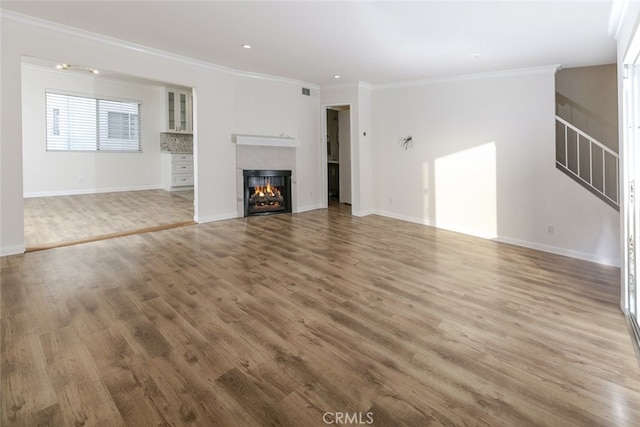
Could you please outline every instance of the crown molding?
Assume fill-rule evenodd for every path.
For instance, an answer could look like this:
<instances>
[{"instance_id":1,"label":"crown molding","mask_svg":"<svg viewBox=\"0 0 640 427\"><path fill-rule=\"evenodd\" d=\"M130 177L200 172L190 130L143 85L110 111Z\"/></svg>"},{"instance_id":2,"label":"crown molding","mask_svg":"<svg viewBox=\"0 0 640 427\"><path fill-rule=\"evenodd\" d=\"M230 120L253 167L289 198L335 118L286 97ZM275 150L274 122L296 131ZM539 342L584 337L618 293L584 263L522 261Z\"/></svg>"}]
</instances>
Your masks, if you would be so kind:
<instances>
[{"instance_id":1,"label":"crown molding","mask_svg":"<svg viewBox=\"0 0 640 427\"><path fill-rule=\"evenodd\" d=\"M628 4L628 0L613 0L609 18L608 34L618 40L620 35L621 28L627 11Z\"/></svg>"},{"instance_id":2,"label":"crown molding","mask_svg":"<svg viewBox=\"0 0 640 427\"><path fill-rule=\"evenodd\" d=\"M43 65L34 64L22 61L21 67L25 69L35 70L34 71L51 73L63 76L73 76L74 79L83 79L96 80L120 84L124 84L151 87L149 88L163 87L167 86L167 83L144 78L132 77L130 81L125 74L123 78L110 76L106 76L102 74L92 74L77 72L72 72L72 74L67 71L61 70ZM178 86L170 85L174 87ZM186 86L185 89L189 89Z\"/></svg>"},{"instance_id":3,"label":"crown molding","mask_svg":"<svg viewBox=\"0 0 640 427\"><path fill-rule=\"evenodd\" d=\"M381 89L407 87L453 82L488 79L542 73L554 73L562 66L559 64L550 65L517 69L505 70L481 73L456 75L457 76L447 76L408 81L394 82L373 85L373 89Z\"/></svg>"},{"instance_id":4,"label":"crown molding","mask_svg":"<svg viewBox=\"0 0 640 427\"><path fill-rule=\"evenodd\" d=\"M94 42L117 47L177 62L191 66L238 76L290 84L303 85L310 88L319 89L318 85L308 82L284 77L239 70L157 49L108 36L49 21L10 11L0 9L0 18L7 19L24 24L41 28L63 34L70 35Z\"/></svg>"}]
</instances>

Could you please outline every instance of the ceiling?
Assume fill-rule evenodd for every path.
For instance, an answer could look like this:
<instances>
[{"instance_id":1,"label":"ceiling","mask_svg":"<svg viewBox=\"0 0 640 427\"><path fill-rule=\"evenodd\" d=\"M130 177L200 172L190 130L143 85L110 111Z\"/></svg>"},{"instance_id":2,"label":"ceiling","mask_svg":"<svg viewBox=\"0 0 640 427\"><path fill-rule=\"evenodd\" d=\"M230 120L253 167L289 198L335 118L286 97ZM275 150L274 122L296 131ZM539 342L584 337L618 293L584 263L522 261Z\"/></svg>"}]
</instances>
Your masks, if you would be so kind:
<instances>
[{"instance_id":1,"label":"ceiling","mask_svg":"<svg viewBox=\"0 0 640 427\"><path fill-rule=\"evenodd\" d=\"M519 1L363 1L79 1L1 1L0 8L239 70L290 78L320 85L360 81L376 84L561 64L564 68L614 63L616 59L616 42L608 30L612 1L559 1L555 0ZM252 45L251 49L241 48L244 43ZM338 82L333 75L341 75Z\"/></svg>"}]
</instances>

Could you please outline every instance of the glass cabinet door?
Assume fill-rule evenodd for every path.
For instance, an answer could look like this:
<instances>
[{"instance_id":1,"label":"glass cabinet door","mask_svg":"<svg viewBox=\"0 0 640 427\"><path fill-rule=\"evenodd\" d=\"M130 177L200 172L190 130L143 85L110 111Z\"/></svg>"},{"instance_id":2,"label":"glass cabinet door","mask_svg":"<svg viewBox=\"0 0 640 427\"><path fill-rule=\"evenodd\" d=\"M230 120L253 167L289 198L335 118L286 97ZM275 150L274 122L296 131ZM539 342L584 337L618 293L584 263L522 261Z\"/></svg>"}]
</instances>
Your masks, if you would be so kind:
<instances>
[{"instance_id":1,"label":"glass cabinet door","mask_svg":"<svg viewBox=\"0 0 640 427\"><path fill-rule=\"evenodd\" d=\"M191 125L192 121L191 114L191 91L188 89L182 89L167 87L167 102L166 110L167 116L167 130L171 132L191 132Z\"/></svg>"},{"instance_id":2,"label":"glass cabinet door","mask_svg":"<svg viewBox=\"0 0 640 427\"><path fill-rule=\"evenodd\" d=\"M166 110L167 118L166 127L168 131L175 132L191 132L192 130L191 95L189 90L176 88L167 88L167 103Z\"/></svg>"},{"instance_id":3,"label":"glass cabinet door","mask_svg":"<svg viewBox=\"0 0 640 427\"><path fill-rule=\"evenodd\" d=\"M180 123L180 130L184 131L188 131L189 130L187 124L187 94L183 93L179 93L180 101L179 111L180 119L179 117Z\"/></svg>"},{"instance_id":4,"label":"glass cabinet door","mask_svg":"<svg viewBox=\"0 0 640 427\"><path fill-rule=\"evenodd\" d=\"M172 130L176 128L175 113L175 93L171 91L167 91L168 97L168 126L167 126L169 130Z\"/></svg>"}]
</instances>

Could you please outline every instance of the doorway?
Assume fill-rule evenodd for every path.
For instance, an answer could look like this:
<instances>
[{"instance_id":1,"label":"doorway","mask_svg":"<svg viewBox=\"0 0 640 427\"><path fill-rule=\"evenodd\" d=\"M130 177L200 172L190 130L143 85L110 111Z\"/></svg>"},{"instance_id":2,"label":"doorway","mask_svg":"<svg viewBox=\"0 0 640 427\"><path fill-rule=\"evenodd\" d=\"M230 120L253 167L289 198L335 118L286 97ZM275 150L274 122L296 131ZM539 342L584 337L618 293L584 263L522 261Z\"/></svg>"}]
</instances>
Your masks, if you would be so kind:
<instances>
[{"instance_id":1,"label":"doorway","mask_svg":"<svg viewBox=\"0 0 640 427\"><path fill-rule=\"evenodd\" d=\"M164 173L162 132L166 131L167 109L165 98L169 84L104 70L96 75L77 70L60 70L52 60L22 57L22 126L24 225L25 244L28 251L42 249L126 234L193 223L194 211L193 191L187 195L167 191L161 186ZM139 145L137 149L117 147L109 150L109 143L135 140ZM48 93L72 99L63 105L48 103ZM137 110L124 112L115 109L125 102L137 104ZM46 142L59 139L67 145L49 147ZM197 154L193 149L190 158Z\"/></svg>"},{"instance_id":2,"label":"doorway","mask_svg":"<svg viewBox=\"0 0 640 427\"><path fill-rule=\"evenodd\" d=\"M351 205L352 186L351 179L351 111L350 105L332 105L325 107L325 129L326 151L326 173L327 203L337 203Z\"/></svg>"}]
</instances>

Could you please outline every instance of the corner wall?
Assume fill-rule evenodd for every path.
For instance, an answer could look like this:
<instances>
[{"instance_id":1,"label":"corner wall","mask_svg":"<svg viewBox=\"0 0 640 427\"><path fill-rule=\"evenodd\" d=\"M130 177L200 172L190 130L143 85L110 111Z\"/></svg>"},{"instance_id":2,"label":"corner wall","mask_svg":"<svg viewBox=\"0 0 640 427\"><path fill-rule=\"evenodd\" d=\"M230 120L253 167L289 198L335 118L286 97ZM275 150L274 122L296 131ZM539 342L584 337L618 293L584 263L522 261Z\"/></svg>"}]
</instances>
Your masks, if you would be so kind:
<instances>
[{"instance_id":1,"label":"corner wall","mask_svg":"<svg viewBox=\"0 0 640 427\"><path fill-rule=\"evenodd\" d=\"M469 234L608 264L619 265L619 214L555 169L554 67L436 81L404 86L376 87L373 92L374 180L376 210L380 214ZM413 146L405 150L398 141L409 135L413 137Z\"/></svg>"},{"instance_id":2,"label":"corner wall","mask_svg":"<svg viewBox=\"0 0 640 427\"><path fill-rule=\"evenodd\" d=\"M618 130L617 125L618 113L617 72L615 63L597 66L569 68L559 70L556 75L556 93L560 95L556 113L561 117L585 132L614 151L618 152Z\"/></svg>"}]
</instances>

